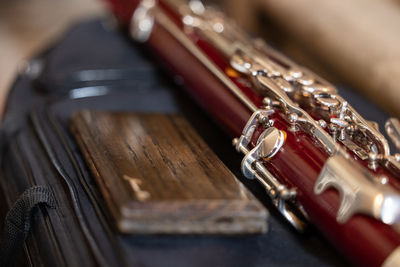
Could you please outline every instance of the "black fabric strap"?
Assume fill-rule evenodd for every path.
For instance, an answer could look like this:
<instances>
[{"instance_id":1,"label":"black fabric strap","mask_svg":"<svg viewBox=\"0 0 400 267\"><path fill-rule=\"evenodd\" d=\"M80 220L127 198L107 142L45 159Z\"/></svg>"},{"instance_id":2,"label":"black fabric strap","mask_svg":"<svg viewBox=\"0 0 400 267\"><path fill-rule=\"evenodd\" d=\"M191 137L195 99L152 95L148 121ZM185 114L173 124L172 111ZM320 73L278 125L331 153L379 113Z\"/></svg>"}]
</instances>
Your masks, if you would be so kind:
<instances>
[{"instance_id":1,"label":"black fabric strap","mask_svg":"<svg viewBox=\"0 0 400 267\"><path fill-rule=\"evenodd\" d=\"M9 211L4 222L4 227L1 239L0 248L0 266L12 266L21 251L26 237L29 231L31 223L31 219L38 205L43 204L53 208L55 207L55 200L52 192L50 188L46 186L34 186L24 191L24 192L16 201Z\"/></svg>"}]
</instances>

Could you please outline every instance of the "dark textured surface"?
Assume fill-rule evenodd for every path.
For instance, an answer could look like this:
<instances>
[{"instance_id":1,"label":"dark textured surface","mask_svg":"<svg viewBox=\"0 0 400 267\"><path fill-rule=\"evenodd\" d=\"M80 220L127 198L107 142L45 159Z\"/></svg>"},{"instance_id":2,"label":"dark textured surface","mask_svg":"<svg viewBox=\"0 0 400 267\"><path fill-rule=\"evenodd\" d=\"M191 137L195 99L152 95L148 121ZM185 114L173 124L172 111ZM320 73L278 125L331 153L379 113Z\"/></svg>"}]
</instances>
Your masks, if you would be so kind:
<instances>
[{"instance_id":1,"label":"dark textured surface","mask_svg":"<svg viewBox=\"0 0 400 267\"><path fill-rule=\"evenodd\" d=\"M28 235L31 225L31 221L34 214L41 204L53 208L55 207L54 196L53 196L50 188L42 186L34 186L24 191L24 192L13 205L9 211L4 221L4 229L0 241L0 266L11 266L14 259L20 257L27 234Z\"/></svg>"},{"instance_id":2,"label":"dark textured surface","mask_svg":"<svg viewBox=\"0 0 400 267\"><path fill-rule=\"evenodd\" d=\"M58 212L69 226L69 234L80 236L88 235L77 227L74 212L68 210L71 199L80 203L83 215L100 251L108 261L117 264L112 255L114 250L121 251L115 255L123 255L121 261L127 265L141 266L342 266L346 264L340 255L311 227L306 234L301 235L292 230L271 205L261 187L257 184L242 177L239 169L241 157L231 146L231 141L191 99L154 68L150 60L144 56L144 51L126 40L121 33L112 30L106 22L90 21L78 25L71 30L60 43L46 53L45 69L33 87L29 76L23 75L16 80L8 100L8 107L2 128L3 140L11 141L28 129L28 111L33 109L38 114L37 119L43 126L47 142L51 144L70 181L70 186L75 186L78 197L77 201L69 196L64 196L65 185L57 187L60 177L52 174L55 168L49 167L45 170L48 174L46 178L52 185L61 204L58 208ZM225 237L215 236L151 236L115 235L111 242L105 233L105 227L100 222L101 216L91 205L96 202L101 208L101 198L86 168L68 131L69 119L72 113L80 109L125 110L177 113L183 114L200 135L217 155L228 167L271 211L269 234ZM368 119L383 121L385 116L381 111L362 98L342 88L340 92ZM46 255L48 242L42 228L37 224L28 238L28 244L36 244L40 249L32 247L31 252L39 262ZM64 258L71 264L78 262L85 254L86 243L74 243L65 254L72 256ZM64 150L58 142L60 137L64 137L81 169L83 178L78 178L74 167L66 158ZM108 70L109 79L103 80L83 79L80 71L89 69ZM67 98L72 92L92 92L86 88L96 88L107 95L75 99ZM15 199L14 190L7 190L18 186L16 181L10 180L5 181L5 176L1 173L3 192L7 192L7 199ZM67 230L60 225L56 226L58 238ZM11 153L7 142L3 142L2 153ZM120 72L109 71L116 69L128 70L126 75L121 78ZM10 169L7 164L2 163L2 169ZM27 147L31 143L27 140L23 147ZM33 147L36 153L41 152L39 148ZM50 218L57 215L49 211ZM108 265L98 260L96 264Z\"/></svg>"}]
</instances>

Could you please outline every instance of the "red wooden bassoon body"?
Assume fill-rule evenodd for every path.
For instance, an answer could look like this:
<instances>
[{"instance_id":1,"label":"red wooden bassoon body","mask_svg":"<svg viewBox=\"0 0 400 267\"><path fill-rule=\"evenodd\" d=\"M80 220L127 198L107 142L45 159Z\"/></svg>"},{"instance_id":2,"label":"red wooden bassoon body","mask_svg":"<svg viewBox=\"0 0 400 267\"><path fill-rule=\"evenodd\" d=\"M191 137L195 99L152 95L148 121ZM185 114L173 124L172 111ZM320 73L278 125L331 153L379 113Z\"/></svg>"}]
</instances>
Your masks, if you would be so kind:
<instances>
[{"instance_id":1,"label":"red wooden bassoon body","mask_svg":"<svg viewBox=\"0 0 400 267\"><path fill-rule=\"evenodd\" d=\"M285 143L273 157L264 163L265 167L282 183L289 188L296 188L297 195L296 199L301 205L311 222L350 260L360 266L380 266L385 263L388 258L400 246L400 235L394 227L369 216L358 213L354 215L345 223L339 223L336 218L341 199L337 190L330 189L320 194L315 194L314 186L326 162L330 155L320 146L316 142L313 137L302 131L288 131L290 124L286 115L276 111L270 118L273 126L285 132L286 136ZM163 20L155 19L151 32L145 43L151 52L175 75L179 76L183 81L185 87L195 100L211 114L227 131L233 137L240 136L253 111L222 82L220 77L207 66L186 46L167 27ZM163 12L168 19L185 37L190 42L226 76L258 109L262 109L264 96L252 88L248 78L232 69L229 59L202 36L193 31L185 31L181 15L162 1L158 1L158 12ZM116 16L123 25L130 25L132 16L140 1L110 0L111 6ZM400 188L397 176L382 166L377 169L368 171L374 174L385 175L393 188ZM366 163L349 152L355 163L365 168ZM261 131L256 131L252 139L254 145Z\"/></svg>"}]
</instances>

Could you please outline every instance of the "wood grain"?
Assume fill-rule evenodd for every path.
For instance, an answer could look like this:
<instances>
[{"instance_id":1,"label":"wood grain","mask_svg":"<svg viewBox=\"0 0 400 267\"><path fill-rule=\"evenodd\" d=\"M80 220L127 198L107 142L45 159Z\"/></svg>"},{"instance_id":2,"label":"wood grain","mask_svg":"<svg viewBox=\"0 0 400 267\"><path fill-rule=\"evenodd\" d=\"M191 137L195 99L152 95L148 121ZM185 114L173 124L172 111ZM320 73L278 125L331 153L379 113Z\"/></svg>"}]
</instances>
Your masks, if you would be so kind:
<instances>
[{"instance_id":1,"label":"wood grain","mask_svg":"<svg viewBox=\"0 0 400 267\"><path fill-rule=\"evenodd\" d=\"M120 113L81 111L72 118L71 129L97 182L119 230L125 233L197 233L220 234L257 233L266 232L267 212L262 206L236 178L218 158L192 128L188 122L178 115Z\"/></svg>"}]
</instances>

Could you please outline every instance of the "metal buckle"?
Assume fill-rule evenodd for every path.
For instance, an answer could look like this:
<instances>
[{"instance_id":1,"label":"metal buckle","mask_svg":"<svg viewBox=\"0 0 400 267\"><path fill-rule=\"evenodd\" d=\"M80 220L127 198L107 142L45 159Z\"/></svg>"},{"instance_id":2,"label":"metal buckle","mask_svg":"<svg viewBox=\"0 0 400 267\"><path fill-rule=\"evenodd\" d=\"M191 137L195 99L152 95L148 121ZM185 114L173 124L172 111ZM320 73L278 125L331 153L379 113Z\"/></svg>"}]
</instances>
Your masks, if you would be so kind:
<instances>
[{"instance_id":1,"label":"metal buckle","mask_svg":"<svg viewBox=\"0 0 400 267\"><path fill-rule=\"evenodd\" d=\"M249 179L256 179L266 190L273 203L294 228L303 233L306 225L304 211L295 203L296 191L294 188L289 189L277 180L263 165L263 161L271 158L277 153L284 143L287 135L282 131L270 125L268 116L275 112L271 109L269 110L259 110L253 113L245 127L240 138L235 138L233 142L236 148L236 150L245 154L241 164L241 170L244 176ZM256 129L262 125L265 129L258 139L255 148L249 149L251 140Z\"/></svg>"}]
</instances>

